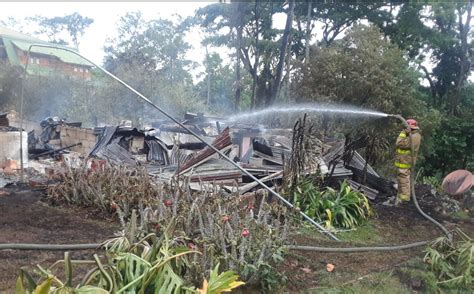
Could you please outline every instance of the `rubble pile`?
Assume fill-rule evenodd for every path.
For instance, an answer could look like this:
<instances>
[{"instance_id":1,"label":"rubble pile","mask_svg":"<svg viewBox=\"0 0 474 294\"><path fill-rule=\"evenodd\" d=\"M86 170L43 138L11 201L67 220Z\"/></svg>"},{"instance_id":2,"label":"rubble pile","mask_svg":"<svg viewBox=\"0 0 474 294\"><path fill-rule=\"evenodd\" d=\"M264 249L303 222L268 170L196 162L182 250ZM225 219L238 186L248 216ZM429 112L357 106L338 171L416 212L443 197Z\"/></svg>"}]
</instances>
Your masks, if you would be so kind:
<instances>
[{"instance_id":1,"label":"rubble pile","mask_svg":"<svg viewBox=\"0 0 474 294\"><path fill-rule=\"evenodd\" d=\"M31 123L23 125L28 126L28 147L31 169L42 174L60 165L52 163L58 159L70 165L77 164L78 160L87 161L91 164L108 164L133 167L144 166L150 175L160 181L169 181L175 177L185 178L192 189L197 190L216 184L223 190L242 194L257 189L258 184L243 174L234 166L222 158L212 149L177 124L167 121L154 122L150 128L140 129L122 125L91 128L82 128L82 123L69 123L54 116L41 121L40 127L31 127ZM210 117L200 114L187 113L182 124L201 136L203 140L213 146L256 177L270 186L281 184L284 167L291 154L294 143L292 139L293 129L277 128L266 128L259 125L227 123L225 119ZM310 154L319 154L319 158L312 158L311 162L318 162L317 166L305 172L323 175L328 183L336 183L346 179L351 187L361 191L370 199L374 200L382 194L390 193L391 183L381 177L376 172L352 146L346 146L343 140L334 140L322 143L318 140L311 148L318 148ZM9 125L8 119L2 120L0 115L0 124Z\"/></svg>"}]
</instances>

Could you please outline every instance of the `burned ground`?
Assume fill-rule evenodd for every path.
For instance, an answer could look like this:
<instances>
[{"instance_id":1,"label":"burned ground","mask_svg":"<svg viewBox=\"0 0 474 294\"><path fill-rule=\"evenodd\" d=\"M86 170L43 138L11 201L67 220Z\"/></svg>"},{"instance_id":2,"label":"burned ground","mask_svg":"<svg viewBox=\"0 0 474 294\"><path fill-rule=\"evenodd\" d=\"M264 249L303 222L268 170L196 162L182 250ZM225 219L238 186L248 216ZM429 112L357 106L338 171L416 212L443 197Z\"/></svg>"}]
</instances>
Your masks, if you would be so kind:
<instances>
[{"instance_id":1,"label":"burned ground","mask_svg":"<svg viewBox=\"0 0 474 294\"><path fill-rule=\"evenodd\" d=\"M2 211L0 238L0 243L91 243L100 242L112 236L119 227L117 222L108 217L99 215L87 209L80 209L76 207L53 207L43 201L43 193L24 187L1 189L0 204ZM305 251L291 251L277 268L289 278L286 284L287 291L293 292L330 285L347 283L371 275L396 269L414 258L423 256L423 246L418 248L400 251L353 253L324 253ZM353 231L339 234L345 242L344 246L383 245L403 244L423 240L430 240L441 235L440 231L418 213L412 204L401 208L387 207L379 204L375 206L376 216L371 222ZM4 261L0 265L0 292L7 293L13 289L20 267L38 264L48 265L63 257L63 252L2 250L0 254L0 259ZM330 241L311 229L303 228L295 235L294 239L298 245L328 246L342 246L336 242ZM471 236L474 231L474 225L469 222L452 223L451 218L448 227L460 226ZM76 251L71 254L74 259L90 258L95 251ZM326 262L336 265L334 271L330 273L326 271Z\"/></svg>"},{"instance_id":2,"label":"burned ground","mask_svg":"<svg viewBox=\"0 0 474 294\"><path fill-rule=\"evenodd\" d=\"M101 217L86 209L58 207L52 207L42 201L43 192L17 187L0 189L0 208L2 212L0 220L0 243L36 243L45 244L50 243L61 244L84 243L98 243L112 236L118 228L118 224L106 218ZM11 293L14 288L15 282L21 267L42 264L48 265L63 257L63 252L39 251L27 251L1 250L0 255L0 293ZM74 259L90 258L94 251L76 251L71 254Z\"/></svg>"}]
</instances>

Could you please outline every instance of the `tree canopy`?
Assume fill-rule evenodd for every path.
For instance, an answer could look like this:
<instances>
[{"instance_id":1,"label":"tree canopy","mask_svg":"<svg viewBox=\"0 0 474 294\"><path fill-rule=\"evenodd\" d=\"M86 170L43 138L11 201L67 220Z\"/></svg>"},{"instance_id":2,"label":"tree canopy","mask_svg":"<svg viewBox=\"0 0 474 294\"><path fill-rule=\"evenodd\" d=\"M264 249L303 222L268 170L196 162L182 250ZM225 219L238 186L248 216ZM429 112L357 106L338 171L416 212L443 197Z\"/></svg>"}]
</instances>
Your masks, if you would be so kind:
<instances>
[{"instance_id":1,"label":"tree canopy","mask_svg":"<svg viewBox=\"0 0 474 294\"><path fill-rule=\"evenodd\" d=\"M474 160L473 137L473 56L472 1L456 2L370 1L308 1L300 2L288 1L232 1L228 3L213 3L198 9L193 17L167 19L161 18L146 20L139 12L131 12L123 16L117 25L116 37L105 45L104 66L174 114L180 114L188 110L227 113L268 107L276 103L291 103L305 101L343 103L419 118L423 133L421 162L427 175L441 174L457 168L472 168ZM94 111L111 119L144 117L155 118L126 91L119 86L99 78L88 93L97 97ZM48 18L37 16L28 20L39 25L38 35L47 35L52 42L70 44L78 48L82 36L92 23L92 19L74 13L68 16ZM12 107L17 90L10 82L18 78L18 71L8 70L0 74L2 107ZM198 31L203 32L202 46L206 46L206 53L192 61L188 56L194 49L188 41L188 35ZM90 101L70 90L62 94L76 97L69 109L69 114L80 115ZM22 21L9 19L2 24L22 28ZM30 100L38 99L32 90ZM383 140L389 144L392 133ZM112 111L109 105L117 105ZM90 114L86 119L94 120Z\"/></svg>"}]
</instances>

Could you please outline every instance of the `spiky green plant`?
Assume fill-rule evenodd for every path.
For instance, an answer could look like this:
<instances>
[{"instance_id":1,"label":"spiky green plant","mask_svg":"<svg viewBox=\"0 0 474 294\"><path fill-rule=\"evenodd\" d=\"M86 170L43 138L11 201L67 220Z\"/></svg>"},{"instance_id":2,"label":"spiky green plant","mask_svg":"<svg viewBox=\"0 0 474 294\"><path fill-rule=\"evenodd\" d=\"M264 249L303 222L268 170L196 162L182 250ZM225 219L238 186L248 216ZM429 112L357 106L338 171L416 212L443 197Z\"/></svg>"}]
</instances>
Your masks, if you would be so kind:
<instances>
[{"instance_id":1,"label":"spiky green plant","mask_svg":"<svg viewBox=\"0 0 474 294\"><path fill-rule=\"evenodd\" d=\"M123 167L112 167L106 166L98 172L90 171L85 166L77 170L69 168L62 176L62 181L49 188L48 196L51 201L58 204L67 203L98 208L102 211L116 214L124 226L133 209L138 211L139 217L137 226L147 232L162 235L164 228L172 226L168 233L169 239L178 240L184 246L199 248L202 253L199 257L195 255L190 258L185 279L199 285L206 276L207 272L220 262L222 270L234 270L249 284L261 285L265 288L276 280L280 280L279 276L267 274L277 271L267 270L282 260L273 257L281 256L288 237L289 227L293 219L286 209L277 203L268 203L266 194L256 194L251 197L242 197L236 193L230 196L217 186L208 187L200 191L191 191L185 179L170 182L156 181L148 175L144 169L137 170ZM118 236L106 245L113 251L130 247L136 240Z\"/></svg>"}]
</instances>

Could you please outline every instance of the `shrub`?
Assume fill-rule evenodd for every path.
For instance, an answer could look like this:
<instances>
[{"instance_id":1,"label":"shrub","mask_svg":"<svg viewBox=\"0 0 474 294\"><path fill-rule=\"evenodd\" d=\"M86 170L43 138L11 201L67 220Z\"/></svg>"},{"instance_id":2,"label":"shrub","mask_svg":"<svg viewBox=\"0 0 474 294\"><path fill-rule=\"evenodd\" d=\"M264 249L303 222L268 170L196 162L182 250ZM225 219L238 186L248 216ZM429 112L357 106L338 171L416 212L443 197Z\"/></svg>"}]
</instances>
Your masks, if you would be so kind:
<instances>
[{"instance_id":1,"label":"shrub","mask_svg":"<svg viewBox=\"0 0 474 294\"><path fill-rule=\"evenodd\" d=\"M301 182L294 193L292 199L293 203L303 211L310 217L320 222L324 222L325 226L328 228L336 227L341 228L353 228L359 225L368 219L373 213L370 205L366 196L360 192L352 190L345 180L341 185L340 190L335 190L329 187L323 192L319 192L311 180L306 179Z\"/></svg>"}]
</instances>

